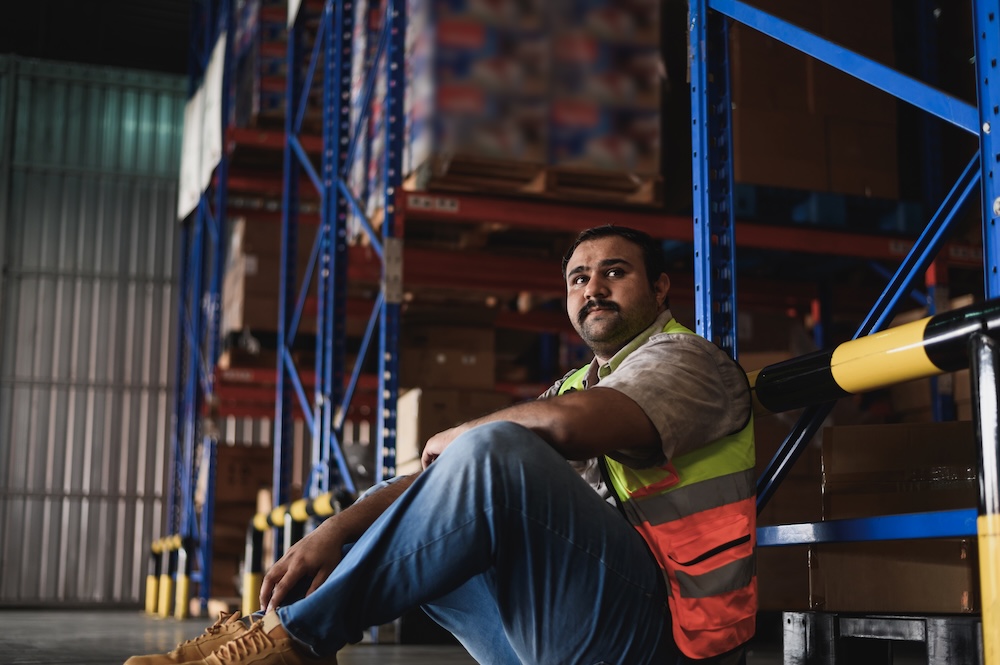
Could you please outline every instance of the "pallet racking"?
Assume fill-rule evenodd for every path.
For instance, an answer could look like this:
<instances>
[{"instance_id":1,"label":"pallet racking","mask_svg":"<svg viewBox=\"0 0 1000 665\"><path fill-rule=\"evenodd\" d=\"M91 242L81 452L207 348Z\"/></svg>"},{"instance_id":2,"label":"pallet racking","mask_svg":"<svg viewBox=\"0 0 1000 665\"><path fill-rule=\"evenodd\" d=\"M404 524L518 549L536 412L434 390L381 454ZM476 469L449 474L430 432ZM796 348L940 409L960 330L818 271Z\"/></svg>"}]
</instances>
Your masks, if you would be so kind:
<instances>
[{"instance_id":1,"label":"pallet racking","mask_svg":"<svg viewBox=\"0 0 1000 665\"><path fill-rule=\"evenodd\" d=\"M402 285L439 284L457 270L471 283L486 259L403 247L401 239L406 220L473 221L550 231L575 231L603 220L604 210L570 204L467 194L407 192L402 189L404 50L406 2L386 0L368 32L375 47L363 85L360 117L351 118L351 41L356 32L354 2L293 5L288 27L284 126L281 132L227 127L227 150L215 173L213 214L207 192L194 217L184 221L183 309L177 411L171 527L199 545L202 589L210 577L210 530L197 521L190 499L199 415L219 390L220 378L212 369L217 355L218 275L226 209L281 195L280 209L257 213L281 217L283 250L278 327L279 364L274 401L274 505L287 502L290 426L297 407L312 437L310 494L333 491L347 496L355 492L340 446L345 413L363 386L372 390L377 419L378 480L394 474L395 401L398 393L398 347ZM1000 153L990 128L997 120L1000 92L988 83L1000 48L997 0L975 0L978 108L737 0L691 0L690 6L693 220L647 210L614 211L617 219L660 237L694 244L696 330L736 355L736 248L742 246L902 262L854 337L881 330L915 279L930 269L936 256L952 265L985 266L986 297L998 296L996 219L1000 214L1000 188L992 177L993 157ZM738 221L735 216L726 24L733 19L841 70L978 137L980 148L918 238L912 244L894 236L858 235L800 227L780 228ZM357 128L369 118L379 66L387 80L383 129L386 149L382 228L377 232L346 180L350 165L371 138ZM316 281L318 331L313 371L296 367L291 350L308 296L295 288L297 230L307 217L320 227L303 282ZM378 298L369 313L361 351L377 347L378 375L365 379L359 365L346 375L343 322L360 308L347 297L346 285L354 279L378 285ZM829 405L809 408L786 439L759 484L759 505L763 508L807 441L815 434ZM944 241L960 210L981 189L984 202L982 249ZM203 0L195 31L207 46L234 18L229 2ZM321 85L321 136L305 132L309 94ZM230 166L248 153L263 154L272 167L275 153L281 152L281 172ZM937 534L918 516L889 528L899 537ZM346 223L349 214L362 221L369 248L348 247ZM531 279L515 288L559 293L561 285ZM763 530L761 544L789 544L780 529ZM950 532L974 536L966 520L946 527ZM310 54L304 45L307 24L315 34ZM211 433L207 433L204 463L211 464ZM860 524L856 533L839 534L851 540L872 524ZM205 251L205 236L215 243L212 258ZM212 271L207 288L202 275L207 263ZM983 469L983 475L995 480L996 469ZM801 293L803 300L816 299L817 293Z\"/></svg>"}]
</instances>

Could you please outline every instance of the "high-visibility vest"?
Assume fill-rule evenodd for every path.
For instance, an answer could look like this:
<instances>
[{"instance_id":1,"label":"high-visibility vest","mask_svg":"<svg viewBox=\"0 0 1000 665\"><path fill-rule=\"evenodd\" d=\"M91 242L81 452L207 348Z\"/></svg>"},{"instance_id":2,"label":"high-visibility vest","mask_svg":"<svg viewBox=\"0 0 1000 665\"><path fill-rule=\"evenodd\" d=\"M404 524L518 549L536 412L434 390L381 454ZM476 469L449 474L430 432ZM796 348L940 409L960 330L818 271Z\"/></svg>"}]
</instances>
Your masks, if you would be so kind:
<instances>
[{"instance_id":1,"label":"high-visibility vest","mask_svg":"<svg viewBox=\"0 0 1000 665\"><path fill-rule=\"evenodd\" d=\"M658 467L634 469L605 456L607 478L627 518L636 528L652 551L665 577L674 639L681 651L691 658L706 658L722 654L747 642L753 636L758 605L755 568L756 516L753 424L751 419L741 430L679 456ZM589 365L571 374L560 387L559 393L582 389ZM664 333L695 334L672 319L663 329Z\"/></svg>"}]
</instances>

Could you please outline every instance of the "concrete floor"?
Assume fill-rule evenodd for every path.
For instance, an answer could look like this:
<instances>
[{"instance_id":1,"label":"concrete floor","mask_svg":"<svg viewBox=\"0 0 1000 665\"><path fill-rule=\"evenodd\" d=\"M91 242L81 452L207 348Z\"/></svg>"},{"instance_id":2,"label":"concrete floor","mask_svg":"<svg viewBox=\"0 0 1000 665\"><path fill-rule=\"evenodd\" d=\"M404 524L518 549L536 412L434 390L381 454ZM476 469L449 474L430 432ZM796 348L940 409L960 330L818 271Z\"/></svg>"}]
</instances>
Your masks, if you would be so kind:
<instances>
[{"instance_id":1,"label":"concrete floor","mask_svg":"<svg viewBox=\"0 0 1000 665\"><path fill-rule=\"evenodd\" d=\"M182 620L152 618L137 610L22 610L0 609L0 665L121 665L130 655L166 652L182 641L199 635L210 622L203 618ZM340 665L473 665L475 661L459 646L378 644L362 643L345 648L338 657ZM748 650L748 665L777 665L782 663L780 624L759 621L758 635ZM390 639L392 631L383 629L382 640Z\"/></svg>"},{"instance_id":2,"label":"concrete floor","mask_svg":"<svg viewBox=\"0 0 1000 665\"><path fill-rule=\"evenodd\" d=\"M209 623L203 618L182 620L152 618L137 610L24 610L0 609L0 665L121 665L130 655L166 652L182 641L199 635ZM366 642L345 648L338 656L340 665L475 665L475 661L459 646L374 643ZM757 635L748 648L747 665L779 665L783 663L780 615L759 615ZM927 664L927 657L923 645L896 643L900 646L890 658L849 658L850 663L909 665ZM409 641L420 641L420 636L430 634L415 620ZM393 626L382 628L382 641L392 638Z\"/></svg>"},{"instance_id":3,"label":"concrete floor","mask_svg":"<svg viewBox=\"0 0 1000 665\"><path fill-rule=\"evenodd\" d=\"M201 634L207 624L205 619L165 620L149 617L139 611L119 610L86 611L20 610L0 610L0 665L120 665L130 656L136 654L167 652L181 641ZM344 649L338 657L340 665L475 665L475 661L460 646L429 646L361 643Z\"/></svg>"}]
</instances>

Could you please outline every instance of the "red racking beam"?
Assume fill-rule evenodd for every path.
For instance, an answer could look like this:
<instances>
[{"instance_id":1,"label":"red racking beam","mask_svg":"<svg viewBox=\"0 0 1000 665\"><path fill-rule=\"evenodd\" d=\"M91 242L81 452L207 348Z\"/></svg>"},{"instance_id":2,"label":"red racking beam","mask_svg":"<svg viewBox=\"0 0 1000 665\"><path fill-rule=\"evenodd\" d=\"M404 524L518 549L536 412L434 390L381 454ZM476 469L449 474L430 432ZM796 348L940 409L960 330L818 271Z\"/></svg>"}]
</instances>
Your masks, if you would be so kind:
<instances>
[{"instance_id":1,"label":"red racking beam","mask_svg":"<svg viewBox=\"0 0 1000 665\"><path fill-rule=\"evenodd\" d=\"M592 226L613 222L642 230L657 238L687 241L693 240L693 226L690 218L650 210L591 207L576 204L446 193L404 192L396 199L405 219L414 220L490 223L537 230L576 232ZM913 241L891 236L861 234L789 225L776 226L737 220L736 236L739 247L845 256L865 259L901 260L913 245ZM951 265L973 268L982 268L982 248L972 245L949 242L941 252Z\"/></svg>"}]
</instances>

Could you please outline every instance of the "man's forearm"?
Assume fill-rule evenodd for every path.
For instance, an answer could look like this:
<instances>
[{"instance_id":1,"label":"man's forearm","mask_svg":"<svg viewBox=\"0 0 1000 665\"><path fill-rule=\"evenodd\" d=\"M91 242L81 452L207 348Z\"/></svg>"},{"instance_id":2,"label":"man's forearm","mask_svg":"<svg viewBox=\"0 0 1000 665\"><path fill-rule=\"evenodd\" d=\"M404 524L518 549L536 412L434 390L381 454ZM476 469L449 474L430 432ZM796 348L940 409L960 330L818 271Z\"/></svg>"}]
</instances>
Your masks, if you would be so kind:
<instances>
[{"instance_id":1,"label":"man's forearm","mask_svg":"<svg viewBox=\"0 0 1000 665\"><path fill-rule=\"evenodd\" d=\"M390 507L395 501L412 483L420 473L418 472L387 483L371 492L365 494L355 503L335 516L331 520L335 519L336 527L345 535L344 542L352 542L358 539L382 513Z\"/></svg>"}]
</instances>

